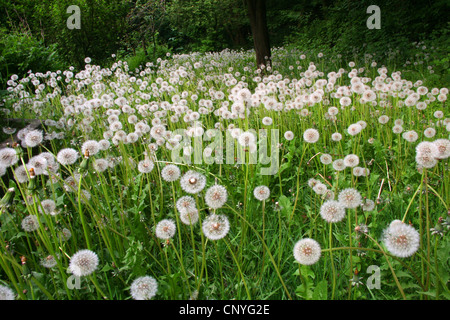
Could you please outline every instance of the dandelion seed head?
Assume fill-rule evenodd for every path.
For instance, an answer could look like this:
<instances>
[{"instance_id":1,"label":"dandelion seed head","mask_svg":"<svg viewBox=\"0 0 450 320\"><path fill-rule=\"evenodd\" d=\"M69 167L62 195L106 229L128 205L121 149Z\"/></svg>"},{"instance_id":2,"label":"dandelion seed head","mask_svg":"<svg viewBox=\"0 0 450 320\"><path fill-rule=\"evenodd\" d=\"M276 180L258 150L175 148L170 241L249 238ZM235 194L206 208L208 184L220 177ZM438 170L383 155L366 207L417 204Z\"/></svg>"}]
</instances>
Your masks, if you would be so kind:
<instances>
[{"instance_id":1,"label":"dandelion seed head","mask_svg":"<svg viewBox=\"0 0 450 320\"><path fill-rule=\"evenodd\" d=\"M144 276L138 278L134 280L130 288L131 295L134 300L149 300L153 298L156 294L158 289L158 283L153 277L149 276Z\"/></svg>"},{"instance_id":2,"label":"dandelion seed head","mask_svg":"<svg viewBox=\"0 0 450 320\"><path fill-rule=\"evenodd\" d=\"M3 285L0 285L0 300L15 300L15 295L13 291L8 287Z\"/></svg>"},{"instance_id":3,"label":"dandelion seed head","mask_svg":"<svg viewBox=\"0 0 450 320\"><path fill-rule=\"evenodd\" d=\"M191 170L190 170L184 174L180 179L180 184L182 189L186 192L192 194L196 194L203 190L206 184L206 177L202 174L198 172Z\"/></svg>"},{"instance_id":4,"label":"dandelion seed head","mask_svg":"<svg viewBox=\"0 0 450 320\"><path fill-rule=\"evenodd\" d=\"M342 190L341 190L339 194L338 195L338 201L342 203L342 205L346 208L355 208L361 205L362 201L362 198L360 194L356 189L352 188L347 188Z\"/></svg>"},{"instance_id":5,"label":"dandelion seed head","mask_svg":"<svg viewBox=\"0 0 450 320\"><path fill-rule=\"evenodd\" d=\"M39 223L38 218L34 215L28 215L22 220L21 225L23 230L27 232L32 232L37 230L38 228L39 230Z\"/></svg>"},{"instance_id":6,"label":"dandelion seed head","mask_svg":"<svg viewBox=\"0 0 450 320\"><path fill-rule=\"evenodd\" d=\"M269 198L270 194L270 189L266 186L263 185L255 187L255 188L253 193L255 198L260 201L263 201Z\"/></svg>"},{"instance_id":7,"label":"dandelion seed head","mask_svg":"<svg viewBox=\"0 0 450 320\"><path fill-rule=\"evenodd\" d=\"M304 140L309 143L314 143L318 141L320 136L318 130L310 128L310 129L305 130L304 134L303 135Z\"/></svg>"},{"instance_id":8,"label":"dandelion seed head","mask_svg":"<svg viewBox=\"0 0 450 320\"><path fill-rule=\"evenodd\" d=\"M62 165L70 165L75 163L79 157L79 155L77 151L71 148L66 148L61 150L60 150L57 155L57 161Z\"/></svg>"},{"instance_id":9,"label":"dandelion seed head","mask_svg":"<svg viewBox=\"0 0 450 320\"><path fill-rule=\"evenodd\" d=\"M205 196L205 201L208 206L213 209L217 209L221 207L226 203L227 199L227 191L225 187L221 185L214 185L207 190Z\"/></svg>"},{"instance_id":10,"label":"dandelion seed head","mask_svg":"<svg viewBox=\"0 0 450 320\"><path fill-rule=\"evenodd\" d=\"M79 277L86 276L90 275L97 269L99 262L98 257L96 253L88 249L84 249L77 252L70 258L69 271L74 275Z\"/></svg>"},{"instance_id":11,"label":"dandelion seed head","mask_svg":"<svg viewBox=\"0 0 450 320\"><path fill-rule=\"evenodd\" d=\"M138 164L138 168L139 172L144 173L149 173L153 170L154 166L154 162L148 159L144 159L146 160L141 160Z\"/></svg>"},{"instance_id":12,"label":"dandelion seed head","mask_svg":"<svg viewBox=\"0 0 450 320\"><path fill-rule=\"evenodd\" d=\"M0 165L4 166L5 167L9 167L14 165L19 161L19 157L15 149L6 147L0 150Z\"/></svg>"},{"instance_id":13,"label":"dandelion seed head","mask_svg":"<svg viewBox=\"0 0 450 320\"><path fill-rule=\"evenodd\" d=\"M383 235L383 241L387 248L389 252L395 256L402 258L410 257L418 250L420 243L420 236L418 232L411 226L400 221L393 221L388 228L384 230Z\"/></svg>"},{"instance_id":14,"label":"dandelion seed head","mask_svg":"<svg viewBox=\"0 0 450 320\"><path fill-rule=\"evenodd\" d=\"M161 175L164 181L168 182L172 182L177 180L180 178L181 172L177 165L171 164L167 164L161 171Z\"/></svg>"},{"instance_id":15,"label":"dandelion seed head","mask_svg":"<svg viewBox=\"0 0 450 320\"><path fill-rule=\"evenodd\" d=\"M211 240L218 240L224 238L228 234L230 227L228 218L224 215L220 214L219 215L215 214L212 214L205 218L205 219L202 223L202 230L205 236L206 237Z\"/></svg>"},{"instance_id":16,"label":"dandelion seed head","mask_svg":"<svg viewBox=\"0 0 450 320\"><path fill-rule=\"evenodd\" d=\"M309 238L304 239L300 240L294 245L293 253L295 260L299 263L303 265L312 265L316 263L320 259L321 253L321 247L317 241Z\"/></svg>"},{"instance_id":17,"label":"dandelion seed head","mask_svg":"<svg viewBox=\"0 0 450 320\"><path fill-rule=\"evenodd\" d=\"M87 150L90 157L96 154L100 151L100 147L98 142L94 140L89 140L85 142L84 142L81 149L81 152L84 156L86 153Z\"/></svg>"},{"instance_id":18,"label":"dandelion seed head","mask_svg":"<svg viewBox=\"0 0 450 320\"><path fill-rule=\"evenodd\" d=\"M330 223L335 223L343 220L345 216L345 209L343 205L339 201L333 200L328 200L323 203L320 209L320 214L322 218L326 221Z\"/></svg>"}]
</instances>

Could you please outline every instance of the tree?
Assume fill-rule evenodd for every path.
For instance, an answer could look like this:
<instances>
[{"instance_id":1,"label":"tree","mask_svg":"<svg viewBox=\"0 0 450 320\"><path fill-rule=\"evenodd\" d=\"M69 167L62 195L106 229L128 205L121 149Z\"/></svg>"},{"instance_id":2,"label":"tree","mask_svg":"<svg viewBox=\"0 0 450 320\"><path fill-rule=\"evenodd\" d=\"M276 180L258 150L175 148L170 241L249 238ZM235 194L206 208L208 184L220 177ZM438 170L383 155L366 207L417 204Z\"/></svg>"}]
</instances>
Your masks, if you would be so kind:
<instances>
[{"instance_id":1,"label":"tree","mask_svg":"<svg viewBox=\"0 0 450 320\"><path fill-rule=\"evenodd\" d=\"M262 65L266 66L266 67L271 65L271 51L270 47L269 34L267 25L266 10L266 0L246 0L247 11L250 22L251 29L254 45L256 56L256 61L258 68Z\"/></svg>"}]
</instances>

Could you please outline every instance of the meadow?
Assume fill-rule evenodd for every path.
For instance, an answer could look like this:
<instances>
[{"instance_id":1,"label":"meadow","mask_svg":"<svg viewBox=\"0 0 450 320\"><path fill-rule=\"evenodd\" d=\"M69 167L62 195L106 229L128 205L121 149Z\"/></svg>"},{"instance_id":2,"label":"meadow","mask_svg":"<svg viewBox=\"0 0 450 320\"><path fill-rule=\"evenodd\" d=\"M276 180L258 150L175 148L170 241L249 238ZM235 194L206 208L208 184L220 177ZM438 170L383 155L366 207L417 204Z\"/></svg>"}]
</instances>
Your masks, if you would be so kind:
<instances>
[{"instance_id":1,"label":"meadow","mask_svg":"<svg viewBox=\"0 0 450 320\"><path fill-rule=\"evenodd\" d=\"M43 127L36 129L2 127L5 137L17 134L17 143L0 150L1 201L0 208L0 298L26 300L134 299L341 300L446 300L450 298L448 252L450 181L448 170L450 118L447 105L448 88L427 85L427 79L433 72L425 46L420 53L404 64L378 64L375 56L365 54L351 61L321 53L302 52L294 48L274 48L271 67L256 68L253 51L230 51L171 55L130 71L127 63L119 59L108 67L98 66L86 57L85 69L77 72L72 68L59 72L29 73L27 77L12 76L7 83L10 94L1 105L5 118L40 119Z\"/></svg>"}]
</instances>

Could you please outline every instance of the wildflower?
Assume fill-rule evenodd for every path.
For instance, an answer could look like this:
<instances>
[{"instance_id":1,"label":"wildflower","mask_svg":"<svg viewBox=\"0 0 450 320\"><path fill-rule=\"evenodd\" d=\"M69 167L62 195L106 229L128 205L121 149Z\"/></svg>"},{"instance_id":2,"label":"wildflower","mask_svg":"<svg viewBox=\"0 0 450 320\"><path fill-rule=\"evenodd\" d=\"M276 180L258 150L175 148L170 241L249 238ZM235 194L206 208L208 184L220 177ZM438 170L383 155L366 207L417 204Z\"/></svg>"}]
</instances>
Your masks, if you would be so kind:
<instances>
[{"instance_id":1,"label":"wildflower","mask_svg":"<svg viewBox=\"0 0 450 320\"><path fill-rule=\"evenodd\" d=\"M385 124L389 121L389 117L385 115L383 115L378 118L378 122L381 124Z\"/></svg>"},{"instance_id":2,"label":"wildflower","mask_svg":"<svg viewBox=\"0 0 450 320\"><path fill-rule=\"evenodd\" d=\"M294 138L294 133L291 131L286 131L284 135L285 139L289 141L293 140Z\"/></svg>"},{"instance_id":3,"label":"wildflower","mask_svg":"<svg viewBox=\"0 0 450 320\"><path fill-rule=\"evenodd\" d=\"M37 230L39 227L39 223L38 218L34 215L28 215L22 220L21 225L24 231L28 232L32 232Z\"/></svg>"},{"instance_id":4,"label":"wildflower","mask_svg":"<svg viewBox=\"0 0 450 320\"><path fill-rule=\"evenodd\" d=\"M199 213L197 209L195 208L190 209L181 211L180 212L180 219L182 222L183 223L187 225L191 225L196 224L199 218Z\"/></svg>"},{"instance_id":5,"label":"wildflower","mask_svg":"<svg viewBox=\"0 0 450 320\"><path fill-rule=\"evenodd\" d=\"M52 200L51 199L47 199L42 201L41 200L41 204L38 209L39 209L39 212L47 214L50 214L55 211L56 207L56 203Z\"/></svg>"},{"instance_id":6,"label":"wildflower","mask_svg":"<svg viewBox=\"0 0 450 320\"><path fill-rule=\"evenodd\" d=\"M403 127L400 125L394 125L394 128L393 126L392 130L394 134L399 134L403 132Z\"/></svg>"},{"instance_id":7,"label":"wildflower","mask_svg":"<svg viewBox=\"0 0 450 320\"><path fill-rule=\"evenodd\" d=\"M413 130L405 132L402 135L403 138L409 142L415 142L418 138L418 133Z\"/></svg>"},{"instance_id":8,"label":"wildflower","mask_svg":"<svg viewBox=\"0 0 450 320\"><path fill-rule=\"evenodd\" d=\"M181 188L186 192L191 194L195 194L198 193L203 190L206 184L206 177L202 174L192 170L190 170L187 172L181 177L180 182Z\"/></svg>"},{"instance_id":9,"label":"wildflower","mask_svg":"<svg viewBox=\"0 0 450 320\"><path fill-rule=\"evenodd\" d=\"M79 277L83 276L87 276L93 273L97 269L99 262L98 257L96 253L92 251L87 249L83 249L74 254L70 259L69 270L74 275Z\"/></svg>"},{"instance_id":10,"label":"wildflower","mask_svg":"<svg viewBox=\"0 0 450 320\"><path fill-rule=\"evenodd\" d=\"M375 202L373 200L367 199L361 204L361 206L364 212L365 211L370 211L374 210L375 206Z\"/></svg>"},{"instance_id":11,"label":"wildflower","mask_svg":"<svg viewBox=\"0 0 450 320\"><path fill-rule=\"evenodd\" d=\"M353 275L352 279L350 281L353 287L354 286L359 287L359 285L363 285L363 281L362 283L363 278L359 276L358 270L356 269L354 274Z\"/></svg>"},{"instance_id":12,"label":"wildflower","mask_svg":"<svg viewBox=\"0 0 450 320\"><path fill-rule=\"evenodd\" d=\"M420 152L416 154L415 160L418 166L419 166L422 168L433 168L437 163L437 161L435 157L430 153L422 153Z\"/></svg>"},{"instance_id":13,"label":"wildflower","mask_svg":"<svg viewBox=\"0 0 450 320\"><path fill-rule=\"evenodd\" d=\"M331 155L327 154L322 154L320 158L321 163L325 165L327 165L332 163L332 159Z\"/></svg>"},{"instance_id":14,"label":"wildflower","mask_svg":"<svg viewBox=\"0 0 450 320\"><path fill-rule=\"evenodd\" d=\"M438 139L433 142L433 143L436 147L436 152L434 153L434 157L437 159L445 159L449 157L450 157L450 140L448 139Z\"/></svg>"},{"instance_id":15,"label":"wildflower","mask_svg":"<svg viewBox=\"0 0 450 320\"><path fill-rule=\"evenodd\" d=\"M223 206L227 200L227 192L226 188L220 185L214 185L207 190L205 196L205 201L208 206L213 209L217 209Z\"/></svg>"},{"instance_id":16,"label":"wildflower","mask_svg":"<svg viewBox=\"0 0 450 320\"><path fill-rule=\"evenodd\" d=\"M313 188L313 190L316 194L320 195L324 195L326 193L327 189L326 185L320 182L318 182L318 184L317 182Z\"/></svg>"},{"instance_id":17,"label":"wildflower","mask_svg":"<svg viewBox=\"0 0 450 320\"><path fill-rule=\"evenodd\" d=\"M319 259L321 255L321 247L317 241L309 238L304 239L300 240L294 245L293 253L295 260L299 263L303 265L311 265L316 263Z\"/></svg>"},{"instance_id":18,"label":"wildflower","mask_svg":"<svg viewBox=\"0 0 450 320\"><path fill-rule=\"evenodd\" d=\"M47 160L42 156L40 155L36 155L38 156L33 156L33 157L29 159L27 166L28 169L33 168L34 170L35 175L39 175L47 173L46 171L48 164Z\"/></svg>"},{"instance_id":19,"label":"wildflower","mask_svg":"<svg viewBox=\"0 0 450 320\"><path fill-rule=\"evenodd\" d=\"M54 256L50 255L42 259L41 260L40 264L46 268L51 268L57 265L57 262Z\"/></svg>"},{"instance_id":20,"label":"wildflower","mask_svg":"<svg viewBox=\"0 0 450 320\"><path fill-rule=\"evenodd\" d=\"M164 239L166 240L172 238L174 235L176 230L176 226L173 220L171 219L165 219L160 221L157 225L155 230L155 234L157 238Z\"/></svg>"},{"instance_id":21,"label":"wildflower","mask_svg":"<svg viewBox=\"0 0 450 320\"><path fill-rule=\"evenodd\" d=\"M333 223L341 221L345 216L345 208L341 202L333 200L328 200L323 203L320 209L320 214L324 220L325 220L330 223Z\"/></svg>"},{"instance_id":22,"label":"wildflower","mask_svg":"<svg viewBox=\"0 0 450 320\"><path fill-rule=\"evenodd\" d=\"M85 142L84 142L82 146L81 151L82 154L86 154L86 150L87 151L89 152L89 156L92 156L96 154L100 151L100 146L98 142L94 140L89 140Z\"/></svg>"},{"instance_id":23,"label":"wildflower","mask_svg":"<svg viewBox=\"0 0 450 320\"><path fill-rule=\"evenodd\" d=\"M11 135L15 133L16 132L16 128L8 127L3 127L3 132L8 135Z\"/></svg>"},{"instance_id":24,"label":"wildflower","mask_svg":"<svg viewBox=\"0 0 450 320\"><path fill-rule=\"evenodd\" d=\"M15 295L13 291L8 287L3 285L0 285L0 300L15 300Z\"/></svg>"},{"instance_id":25,"label":"wildflower","mask_svg":"<svg viewBox=\"0 0 450 320\"><path fill-rule=\"evenodd\" d=\"M138 278L134 280L130 288L131 295L134 300L150 300L156 295L158 287L157 281L153 277L149 276L144 276Z\"/></svg>"},{"instance_id":26,"label":"wildflower","mask_svg":"<svg viewBox=\"0 0 450 320\"><path fill-rule=\"evenodd\" d=\"M332 162L333 169L337 171L342 171L346 168L345 163L343 159L337 159Z\"/></svg>"},{"instance_id":27,"label":"wildflower","mask_svg":"<svg viewBox=\"0 0 450 320\"><path fill-rule=\"evenodd\" d=\"M263 185L255 188L253 193L256 199L260 201L263 201L270 197L270 190L267 186L263 186Z\"/></svg>"},{"instance_id":28,"label":"wildflower","mask_svg":"<svg viewBox=\"0 0 450 320\"><path fill-rule=\"evenodd\" d=\"M66 148L61 150L60 150L57 155L57 160L60 164L65 165L69 165L74 164L77 160L79 156L78 152L75 150L71 148Z\"/></svg>"},{"instance_id":29,"label":"wildflower","mask_svg":"<svg viewBox=\"0 0 450 320\"><path fill-rule=\"evenodd\" d=\"M358 156L353 154L348 154L350 155L345 156L343 160L346 167L354 167L358 165L359 163L359 158Z\"/></svg>"},{"instance_id":30,"label":"wildflower","mask_svg":"<svg viewBox=\"0 0 450 320\"><path fill-rule=\"evenodd\" d=\"M315 129L311 129L313 128L305 130L305 131L303 135L304 140L309 143L314 143L318 141L320 136L318 131Z\"/></svg>"},{"instance_id":31,"label":"wildflower","mask_svg":"<svg viewBox=\"0 0 450 320\"><path fill-rule=\"evenodd\" d=\"M419 154L428 154L434 157L434 156L438 154L438 151L436 145L431 142L425 141L421 142L416 146L416 153Z\"/></svg>"},{"instance_id":32,"label":"wildflower","mask_svg":"<svg viewBox=\"0 0 450 320\"><path fill-rule=\"evenodd\" d=\"M367 234L369 230L368 226L366 224L362 223L361 223L356 227L355 228L356 234L356 238L358 239L360 238L360 234Z\"/></svg>"},{"instance_id":33,"label":"wildflower","mask_svg":"<svg viewBox=\"0 0 450 320\"><path fill-rule=\"evenodd\" d=\"M424 132L424 136L428 138L431 138L435 136L436 132L436 130L435 129L430 127L430 128L425 129Z\"/></svg>"},{"instance_id":34,"label":"wildflower","mask_svg":"<svg viewBox=\"0 0 450 320\"><path fill-rule=\"evenodd\" d=\"M262 120L263 125L269 126L272 125L273 122L272 118L268 117L264 117Z\"/></svg>"},{"instance_id":35,"label":"wildflower","mask_svg":"<svg viewBox=\"0 0 450 320\"><path fill-rule=\"evenodd\" d=\"M393 220L387 229L385 229L383 233L383 241L387 248L389 252L395 256L403 258L409 257L413 255L418 249L420 244L420 236L418 232L413 227L398 220Z\"/></svg>"},{"instance_id":36,"label":"wildflower","mask_svg":"<svg viewBox=\"0 0 450 320\"><path fill-rule=\"evenodd\" d=\"M101 159L95 159L93 163L93 165L94 169L98 172L102 172L106 171L109 167L109 162L105 159L99 158Z\"/></svg>"},{"instance_id":37,"label":"wildflower","mask_svg":"<svg viewBox=\"0 0 450 320\"><path fill-rule=\"evenodd\" d=\"M256 138L254 134L248 131L243 133L238 137L238 141L241 146L247 147L252 144L255 144L256 142Z\"/></svg>"},{"instance_id":38,"label":"wildflower","mask_svg":"<svg viewBox=\"0 0 450 320\"><path fill-rule=\"evenodd\" d=\"M33 131L29 131L25 136L24 140L27 147L35 147L42 143L43 139L43 132L40 130L31 130Z\"/></svg>"},{"instance_id":39,"label":"wildflower","mask_svg":"<svg viewBox=\"0 0 450 320\"><path fill-rule=\"evenodd\" d=\"M202 223L202 230L204 234L208 239L213 240L217 240L221 239L225 237L229 231L230 227L228 218L224 215L210 214Z\"/></svg>"},{"instance_id":40,"label":"wildflower","mask_svg":"<svg viewBox=\"0 0 450 320\"><path fill-rule=\"evenodd\" d=\"M6 147L0 150L0 165L4 166L5 167L9 167L15 165L19 160L19 158L15 149Z\"/></svg>"},{"instance_id":41,"label":"wildflower","mask_svg":"<svg viewBox=\"0 0 450 320\"><path fill-rule=\"evenodd\" d=\"M179 168L176 165L172 164L167 164L161 171L161 175L164 181L165 180L167 182L171 182L175 181L179 179L181 173Z\"/></svg>"},{"instance_id":42,"label":"wildflower","mask_svg":"<svg viewBox=\"0 0 450 320\"><path fill-rule=\"evenodd\" d=\"M63 228L59 235L59 236L62 241L66 241L70 239L72 235L69 229L65 228Z\"/></svg>"},{"instance_id":43,"label":"wildflower","mask_svg":"<svg viewBox=\"0 0 450 320\"><path fill-rule=\"evenodd\" d=\"M345 208L354 208L358 207L361 203L362 201L360 193L355 189L351 188L346 188L348 189L344 189L339 193L338 198L339 202L343 204Z\"/></svg>"},{"instance_id":44,"label":"wildflower","mask_svg":"<svg viewBox=\"0 0 450 320\"><path fill-rule=\"evenodd\" d=\"M18 183L24 183L28 181L29 179L28 172L25 166L21 165L14 170L15 174L15 178Z\"/></svg>"},{"instance_id":45,"label":"wildflower","mask_svg":"<svg viewBox=\"0 0 450 320\"><path fill-rule=\"evenodd\" d=\"M342 134L341 134L337 132L335 134L334 132L331 136L331 139L336 142L340 141L342 138Z\"/></svg>"},{"instance_id":46,"label":"wildflower","mask_svg":"<svg viewBox=\"0 0 450 320\"><path fill-rule=\"evenodd\" d=\"M178 211L181 212L187 212L196 209L196 205L195 200L193 197L189 196L183 196L177 200L176 205Z\"/></svg>"},{"instance_id":47,"label":"wildflower","mask_svg":"<svg viewBox=\"0 0 450 320\"><path fill-rule=\"evenodd\" d=\"M353 123L355 124L351 124L348 128L347 131L350 135L354 136L362 131L362 126L358 123Z\"/></svg>"},{"instance_id":48,"label":"wildflower","mask_svg":"<svg viewBox=\"0 0 450 320\"><path fill-rule=\"evenodd\" d=\"M153 161L149 160L150 159L146 159L141 161L138 163L138 168L139 172L144 173L149 173L153 170L154 166L154 165Z\"/></svg>"}]
</instances>

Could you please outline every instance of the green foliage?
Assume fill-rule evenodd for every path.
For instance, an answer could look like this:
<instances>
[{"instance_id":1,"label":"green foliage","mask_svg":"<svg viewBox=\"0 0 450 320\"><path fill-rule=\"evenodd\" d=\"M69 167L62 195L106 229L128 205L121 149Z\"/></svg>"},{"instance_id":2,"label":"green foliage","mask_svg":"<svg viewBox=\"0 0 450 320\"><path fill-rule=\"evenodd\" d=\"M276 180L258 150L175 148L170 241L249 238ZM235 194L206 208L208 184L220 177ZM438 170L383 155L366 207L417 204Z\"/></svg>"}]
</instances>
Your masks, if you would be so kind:
<instances>
[{"instance_id":1,"label":"green foliage","mask_svg":"<svg viewBox=\"0 0 450 320\"><path fill-rule=\"evenodd\" d=\"M7 80L14 74L20 77L24 77L28 71L39 72L55 71L64 67L63 62L55 44L45 46L43 42L33 37L27 32L19 32L7 33L6 30L0 30L0 88L5 88Z\"/></svg>"}]
</instances>

